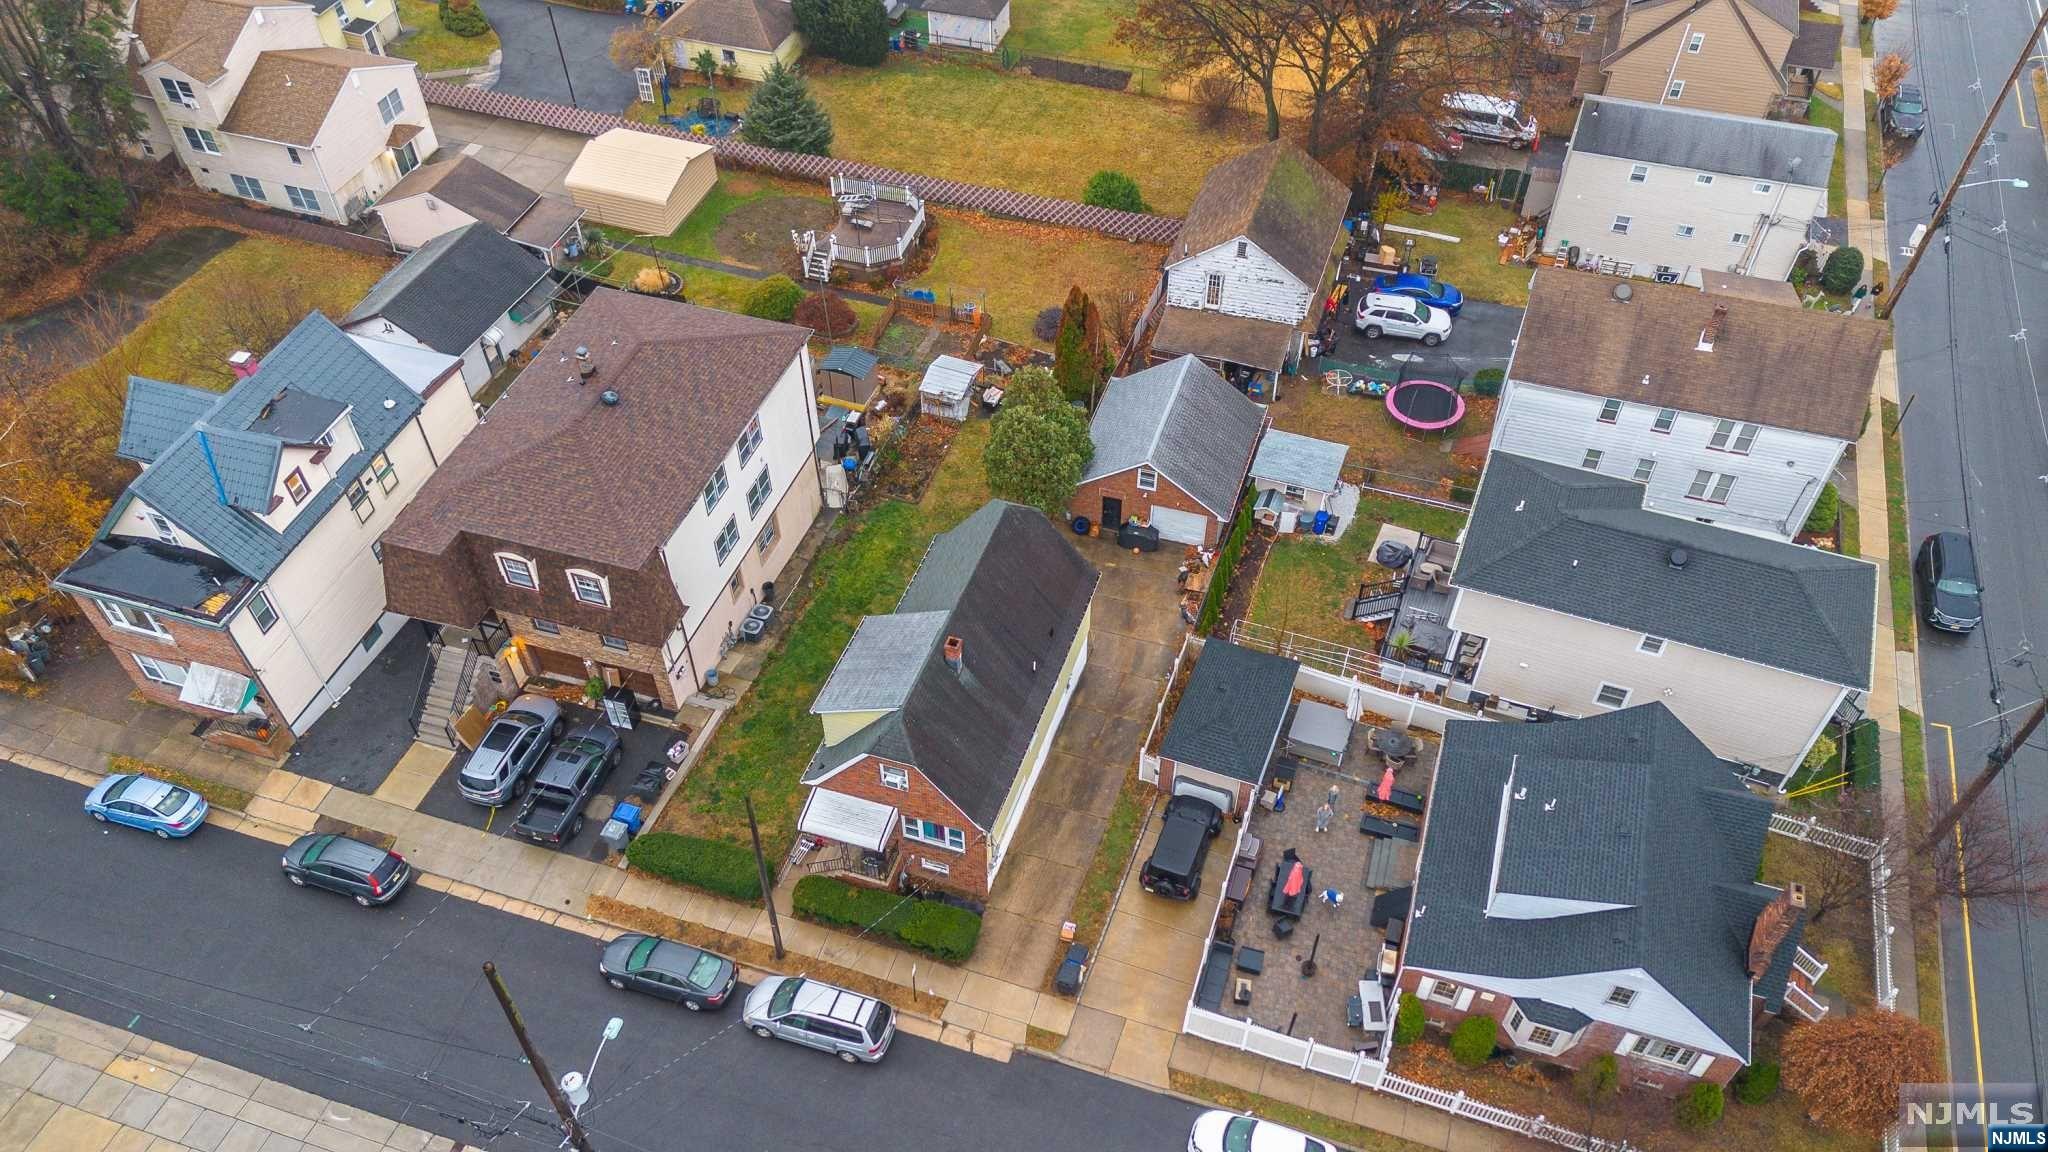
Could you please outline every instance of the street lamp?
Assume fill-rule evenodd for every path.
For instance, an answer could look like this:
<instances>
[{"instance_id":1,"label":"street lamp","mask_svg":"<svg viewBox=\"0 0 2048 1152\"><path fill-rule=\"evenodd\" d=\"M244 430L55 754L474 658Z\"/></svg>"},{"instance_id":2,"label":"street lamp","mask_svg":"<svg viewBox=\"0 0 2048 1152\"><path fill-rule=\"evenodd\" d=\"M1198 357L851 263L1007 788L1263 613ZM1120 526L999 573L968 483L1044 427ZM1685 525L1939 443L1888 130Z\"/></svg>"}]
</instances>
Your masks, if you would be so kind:
<instances>
[{"instance_id":1,"label":"street lamp","mask_svg":"<svg viewBox=\"0 0 2048 1152\"><path fill-rule=\"evenodd\" d=\"M1958 186L1957 191L1968 188L1998 184L2008 184L2017 189L2024 189L2030 186L2028 181L2021 178L1999 178L1965 183Z\"/></svg>"},{"instance_id":2,"label":"street lamp","mask_svg":"<svg viewBox=\"0 0 2048 1152\"><path fill-rule=\"evenodd\" d=\"M623 1029L623 1018L613 1017L608 1020L587 1072L570 1071L563 1074L559 1082L562 1093L566 1096L571 1106L572 1115L579 1116L581 1108L588 1102L590 1095L589 1084L606 1042L618 1037ZM569 1142L566 1136L561 1147L567 1147Z\"/></svg>"}]
</instances>

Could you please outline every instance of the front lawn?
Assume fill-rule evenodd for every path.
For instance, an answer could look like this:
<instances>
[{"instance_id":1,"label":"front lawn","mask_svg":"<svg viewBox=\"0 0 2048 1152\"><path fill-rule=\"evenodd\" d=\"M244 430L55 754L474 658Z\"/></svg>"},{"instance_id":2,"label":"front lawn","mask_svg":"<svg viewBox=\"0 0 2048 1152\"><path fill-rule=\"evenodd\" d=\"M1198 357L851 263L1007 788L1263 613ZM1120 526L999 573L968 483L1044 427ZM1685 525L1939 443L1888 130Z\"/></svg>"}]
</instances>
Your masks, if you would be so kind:
<instances>
[{"instance_id":1,"label":"front lawn","mask_svg":"<svg viewBox=\"0 0 2048 1152\"><path fill-rule=\"evenodd\" d=\"M1414 256L1434 256L1439 260L1438 277L1458 287L1469 298L1520 307L1526 306L1532 269L1523 264L1500 264L1496 237L1516 222L1514 211L1504 204L1492 204L1462 193L1444 193L1434 214L1421 216L1404 211L1394 214L1391 224L1460 237L1458 244L1392 232L1384 234L1382 241L1402 250L1407 239L1415 239Z\"/></svg>"},{"instance_id":2,"label":"front lawn","mask_svg":"<svg viewBox=\"0 0 2048 1152\"><path fill-rule=\"evenodd\" d=\"M824 183L809 184L753 172L731 169L721 172L715 184L672 234L652 237L635 235L624 229L599 225L595 229L614 242L631 241L682 255L757 268L783 268L795 250L788 236L792 229L830 227L835 210Z\"/></svg>"},{"instance_id":3,"label":"front lawn","mask_svg":"<svg viewBox=\"0 0 2048 1152\"><path fill-rule=\"evenodd\" d=\"M1247 618L1256 623L1363 650L1376 646L1367 626L1344 619L1345 608L1369 570L1385 574L1371 563L1370 553L1381 523L1392 523L1444 539L1455 539L1466 518L1462 514L1396 498L1362 493L1355 518L1338 542L1328 543L1298 534L1277 539L1268 551Z\"/></svg>"},{"instance_id":4,"label":"front lawn","mask_svg":"<svg viewBox=\"0 0 2048 1152\"><path fill-rule=\"evenodd\" d=\"M1829 176L1829 215L1840 217L1846 214L1846 196L1844 178L1845 149L1840 139L1844 124L1843 112L1839 107L1820 96L1810 97L1808 109L1808 123L1830 129L1838 135L1838 142Z\"/></svg>"},{"instance_id":5,"label":"front lawn","mask_svg":"<svg viewBox=\"0 0 2048 1152\"><path fill-rule=\"evenodd\" d=\"M929 267L909 283L934 290L940 302L979 299L990 314L994 335L1010 342L1051 348L1032 334L1033 321L1040 310L1062 306L1073 285L1098 296L1117 286L1143 293L1150 289L1166 250L1091 233L996 218L973 213L934 208L929 213L933 252Z\"/></svg>"},{"instance_id":6,"label":"front lawn","mask_svg":"<svg viewBox=\"0 0 2048 1152\"><path fill-rule=\"evenodd\" d=\"M428 73L486 66L491 54L501 46L495 29L473 38L459 36L444 29L439 18L436 0L398 0L400 22L407 32L388 46L390 55L418 62L420 73Z\"/></svg>"}]
</instances>

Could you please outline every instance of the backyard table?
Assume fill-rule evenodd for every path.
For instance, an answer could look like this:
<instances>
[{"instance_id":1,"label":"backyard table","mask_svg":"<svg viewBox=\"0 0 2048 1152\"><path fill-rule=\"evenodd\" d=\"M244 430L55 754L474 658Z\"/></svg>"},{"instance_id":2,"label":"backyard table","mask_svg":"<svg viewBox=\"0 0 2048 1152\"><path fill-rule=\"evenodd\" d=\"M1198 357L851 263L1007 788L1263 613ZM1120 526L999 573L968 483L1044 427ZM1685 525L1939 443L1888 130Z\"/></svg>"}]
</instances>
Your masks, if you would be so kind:
<instances>
[{"instance_id":1,"label":"backyard table","mask_svg":"<svg viewBox=\"0 0 2048 1152\"><path fill-rule=\"evenodd\" d=\"M1396 762L1404 761L1413 756L1419 746L1415 738L1404 731L1388 728L1375 728L1370 737L1370 744L1390 766Z\"/></svg>"}]
</instances>

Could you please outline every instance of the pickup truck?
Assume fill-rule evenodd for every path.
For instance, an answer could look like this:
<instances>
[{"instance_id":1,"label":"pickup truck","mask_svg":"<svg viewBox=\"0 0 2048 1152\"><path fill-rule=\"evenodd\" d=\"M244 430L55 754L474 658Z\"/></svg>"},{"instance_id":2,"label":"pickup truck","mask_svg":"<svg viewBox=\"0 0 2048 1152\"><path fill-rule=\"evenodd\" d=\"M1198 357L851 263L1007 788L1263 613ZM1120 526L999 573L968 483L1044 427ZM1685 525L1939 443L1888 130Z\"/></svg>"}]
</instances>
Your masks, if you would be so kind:
<instances>
[{"instance_id":1,"label":"pickup truck","mask_svg":"<svg viewBox=\"0 0 2048 1152\"><path fill-rule=\"evenodd\" d=\"M616 732L600 725L582 725L570 731L555 747L535 776L512 829L513 834L547 844L560 845L575 838L584 826L583 810L621 758L622 749Z\"/></svg>"}]
</instances>

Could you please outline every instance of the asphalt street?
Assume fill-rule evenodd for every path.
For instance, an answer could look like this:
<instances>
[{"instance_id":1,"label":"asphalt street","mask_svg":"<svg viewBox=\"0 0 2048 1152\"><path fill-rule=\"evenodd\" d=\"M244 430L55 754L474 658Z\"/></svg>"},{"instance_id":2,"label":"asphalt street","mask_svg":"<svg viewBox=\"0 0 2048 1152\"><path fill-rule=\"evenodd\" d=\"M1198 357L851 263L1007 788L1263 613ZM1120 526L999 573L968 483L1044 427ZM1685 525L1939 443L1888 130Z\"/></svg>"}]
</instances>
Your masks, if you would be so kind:
<instances>
[{"instance_id":1,"label":"asphalt street","mask_svg":"<svg viewBox=\"0 0 2048 1152\"><path fill-rule=\"evenodd\" d=\"M900 1034L882 1064L849 1067L821 1053L755 1037L738 1025L738 1009L701 1015L607 986L597 975L595 941L420 888L382 909L363 909L335 894L291 887L281 877L276 846L211 827L180 843L94 823L80 811L83 788L0 761L0 987L487 1149L555 1149L561 1136L479 970L485 959L497 962L551 1071L587 1068L608 1017L624 1019L623 1034L604 1048L584 1115L601 1152L684 1152L690 1148L872 1150L924 1145L1038 1152L1051 1145L1134 1150L1183 1146L1195 1107L1024 1053L1006 1065Z\"/></svg>"},{"instance_id":2,"label":"asphalt street","mask_svg":"<svg viewBox=\"0 0 2048 1152\"><path fill-rule=\"evenodd\" d=\"M493 90L604 112L622 112L636 97L634 78L611 63L607 53L610 35L635 19L624 14L586 10L539 0L491 0L488 16L500 37L503 54L501 72Z\"/></svg>"},{"instance_id":3,"label":"asphalt street","mask_svg":"<svg viewBox=\"0 0 2048 1152\"><path fill-rule=\"evenodd\" d=\"M1985 586L1985 624L1966 638L1922 632L1920 659L1931 785L1938 803L1951 795L1949 742L1952 734L1954 779L1965 786L2015 722L2012 715L2043 693L2042 662L2048 652L2048 441L2048 363L2035 349L2048 347L2048 161L2024 77L2020 99L2010 95L1967 181L2029 181L2026 190L1995 182L1960 191L1946 245L1936 236L1894 311L1900 392L1912 405L1903 423L1912 546L1940 528L1971 533ZM1930 103L1930 128L1885 180L1890 261L1896 275L1907 259L1901 248L1931 212L2039 13L2038 0L1910 0L1879 28L1877 51L1905 54ZM1974 903L1967 927L1952 913L1943 930L1950 1064L1955 1079L1999 1082L2048 1080L2042 1049L2048 1030L2048 918L2003 913ZM2038 826L2048 817L2048 739L2039 736L2017 755L1984 801L2004 805L2020 824Z\"/></svg>"}]
</instances>

